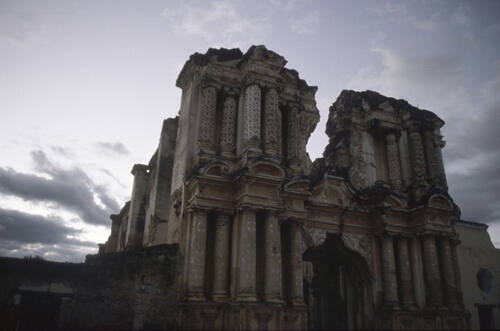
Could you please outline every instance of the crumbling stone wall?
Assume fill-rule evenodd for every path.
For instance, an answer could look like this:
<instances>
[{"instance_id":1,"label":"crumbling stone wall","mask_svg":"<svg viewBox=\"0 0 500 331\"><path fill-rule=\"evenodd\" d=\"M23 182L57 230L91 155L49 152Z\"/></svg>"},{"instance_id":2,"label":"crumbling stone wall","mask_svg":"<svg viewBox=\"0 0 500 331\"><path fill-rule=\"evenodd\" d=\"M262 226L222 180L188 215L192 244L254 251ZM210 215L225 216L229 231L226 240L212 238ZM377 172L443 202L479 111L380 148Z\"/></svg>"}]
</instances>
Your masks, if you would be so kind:
<instances>
[{"instance_id":1,"label":"crumbling stone wall","mask_svg":"<svg viewBox=\"0 0 500 331\"><path fill-rule=\"evenodd\" d=\"M170 329L174 327L176 315L177 253L178 249L176 245L161 245L153 247L124 252L88 256L85 263L80 264L0 258L0 280L3 285L0 290L0 307L3 315L0 325L6 329L31 329L23 300L34 294L42 294L49 298L57 298L52 301L59 305L50 311L57 312L57 318L45 321L49 325L36 325L40 327L66 329L148 329L155 328Z\"/></svg>"}]
</instances>

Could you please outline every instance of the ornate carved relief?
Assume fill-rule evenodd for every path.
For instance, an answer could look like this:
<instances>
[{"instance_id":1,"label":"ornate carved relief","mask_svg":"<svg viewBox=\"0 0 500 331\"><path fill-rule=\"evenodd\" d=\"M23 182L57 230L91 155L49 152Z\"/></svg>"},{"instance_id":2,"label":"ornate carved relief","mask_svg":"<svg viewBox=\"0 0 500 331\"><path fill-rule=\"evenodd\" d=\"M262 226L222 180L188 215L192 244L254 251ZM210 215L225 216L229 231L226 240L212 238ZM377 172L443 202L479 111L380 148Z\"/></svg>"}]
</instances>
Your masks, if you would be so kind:
<instances>
[{"instance_id":1,"label":"ornate carved relief","mask_svg":"<svg viewBox=\"0 0 500 331\"><path fill-rule=\"evenodd\" d=\"M395 133L389 133L386 137L387 162L389 174L389 181L392 186L397 189L400 189L402 186L401 169L399 161L399 156L398 145L396 139Z\"/></svg>"},{"instance_id":2,"label":"ornate carved relief","mask_svg":"<svg viewBox=\"0 0 500 331\"><path fill-rule=\"evenodd\" d=\"M266 92L265 97L265 104L264 141L264 147L267 154L274 155L278 154L280 148L279 143L280 129L281 123L279 120L279 99L278 92L273 87Z\"/></svg>"},{"instance_id":3,"label":"ornate carved relief","mask_svg":"<svg viewBox=\"0 0 500 331\"><path fill-rule=\"evenodd\" d=\"M409 135L410 147L410 154L413 173L413 180L419 182L424 180L425 172L425 157L423 147L422 138L420 132L414 129L414 130L410 131Z\"/></svg>"},{"instance_id":4,"label":"ornate carved relief","mask_svg":"<svg viewBox=\"0 0 500 331\"><path fill-rule=\"evenodd\" d=\"M232 152L235 147L235 136L236 114L236 102L233 96L229 96L225 98L223 108L222 118L221 139L220 137L221 148L223 152Z\"/></svg>"},{"instance_id":5,"label":"ornate carved relief","mask_svg":"<svg viewBox=\"0 0 500 331\"><path fill-rule=\"evenodd\" d=\"M313 228L304 227L303 230L303 235L304 245L303 245L305 248L318 247L324 243L326 239L327 233L327 231L325 230Z\"/></svg>"},{"instance_id":6,"label":"ornate carved relief","mask_svg":"<svg viewBox=\"0 0 500 331\"><path fill-rule=\"evenodd\" d=\"M214 150L215 140L215 126L216 104L217 90L213 87L209 86L204 88L202 92L202 98L200 116L199 141L201 148L212 151Z\"/></svg>"},{"instance_id":7,"label":"ornate carved relief","mask_svg":"<svg viewBox=\"0 0 500 331\"><path fill-rule=\"evenodd\" d=\"M287 143L288 148L287 152L288 160L291 166L295 166L298 165L298 151L299 139L298 114L298 110L296 107L292 106L288 113L288 119L287 128L288 126L287 134L288 132Z\"/></svg>"},{"instance_id":8,"label":"ornate carved relief","mask_svg":"<svg viewBox=\"0 0 500 331\"><path fill-rule=\"evenodd\" d=\"M247 87L245 96L245 100L244 129L244 139L245 143L254 145L258 146L260 138L261 114L261 91L259 86L254 84Z\"/></svg>"},{"instance_id":9,"label":"ornate carved relief","mask_svg":"<svg viewBox=\"0 0 500 331\"><path fill-rule=\"evenodd\" d=\"M369 268L372 275L374 275L374 269L372 253L372 239L365 235L356 234L352 233L342 233L342 241L345 246L358 253L364 258L367 263Z\"/></svg>"}]
</instances>

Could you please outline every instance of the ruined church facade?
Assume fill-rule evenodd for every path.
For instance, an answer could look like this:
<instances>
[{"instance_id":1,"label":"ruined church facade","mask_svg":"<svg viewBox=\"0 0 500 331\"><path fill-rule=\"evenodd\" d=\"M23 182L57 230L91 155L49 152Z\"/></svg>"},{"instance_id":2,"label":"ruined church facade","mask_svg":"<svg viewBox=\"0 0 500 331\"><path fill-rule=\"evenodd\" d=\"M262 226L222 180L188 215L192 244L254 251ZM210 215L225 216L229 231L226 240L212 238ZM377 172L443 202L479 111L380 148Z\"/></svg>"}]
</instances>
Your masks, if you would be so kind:
<instances>
[{"instance_id":1,"label":"ruined church facade","mask_svg":"<svg viewBox=\"0 0 500 331\"><path fill-rule=\"evenodd\" d=\"M386 97L374 92L343 91L330 109L326 132L330 140L321 159L311 161L306 151L307 142L320 118L315 99L316 87L308 85L295 70L286 68L286 59L262 46L252 46L244 55L239 49L210 49L204 54L194 53L185 64L177 80L182 96L179 116L164 121L158 148L148 164L133 166L134 185L131 199L117 215L112 215L112 230L108 241L99 248L102 254L140 249L163 244L177 244L179 248L176 286L178 304L176 326L185 329L359 329L363 328L459 329L468 328L467 315L464 310L456 251L459 241L453 226L461 214L448 192L441 150L445 145L439 130L445 123L431 112L413 107L405 101Z\"/></svg>"}]
</instances>

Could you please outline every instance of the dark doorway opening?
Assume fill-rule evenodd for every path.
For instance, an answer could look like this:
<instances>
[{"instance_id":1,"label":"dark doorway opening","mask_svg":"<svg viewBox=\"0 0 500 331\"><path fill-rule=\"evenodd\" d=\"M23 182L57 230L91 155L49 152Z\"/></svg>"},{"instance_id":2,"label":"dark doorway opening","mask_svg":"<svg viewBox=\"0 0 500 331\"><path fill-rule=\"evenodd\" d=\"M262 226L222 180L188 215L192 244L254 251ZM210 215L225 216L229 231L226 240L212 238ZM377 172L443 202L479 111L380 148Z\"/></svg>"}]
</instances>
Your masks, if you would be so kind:
<instances>
[{"instance_id":1,"label":"dark doorway opening","mask_svg":"<svg viewBox=\"0 0 500 331\"><path fill-rule=\"evenodd\" d=\"M305 300L308 307L308 329L325 330L368 329L372 327L373 312L371 312L372 302L370 272L367 264L362 256L343 245L340 235L328 235L324 243L320 246L308 249L304 254L304 260L313 263L313 275L311 281L304 281L304 288Z\"/></svg>"}]
</instances>

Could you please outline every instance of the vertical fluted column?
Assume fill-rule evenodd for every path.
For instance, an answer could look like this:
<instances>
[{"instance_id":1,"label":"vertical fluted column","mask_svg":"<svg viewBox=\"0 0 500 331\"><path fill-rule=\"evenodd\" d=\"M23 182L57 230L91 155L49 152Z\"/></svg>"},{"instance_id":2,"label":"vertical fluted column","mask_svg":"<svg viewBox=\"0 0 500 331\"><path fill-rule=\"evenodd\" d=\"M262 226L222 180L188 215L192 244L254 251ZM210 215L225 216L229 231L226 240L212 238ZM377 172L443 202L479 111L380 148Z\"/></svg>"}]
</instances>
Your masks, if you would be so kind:
<instances>
[{"instance_id":1,"label":"vertical fluted column","mask_svg":"<svg viewBox=\"0 0 500 331\"><path fill-rule=\"evenodd\" d=\"M259 86L254 84L247 87L245 92L244 111L244 142L247 146L252 147L258 149L260 144L261 120L261 90Z\"/></svg>"},{"instance_id":2,"label":"vertical fluted column","mask_svg":"<svg viewBox=\"0 0 500 331\"><path fill-rule=\"evenodd\" d=\"M279 152L279 133L281 124L279 120L279 96L277 90L274 88L270 88L265 95L264 111L265 115L264 128L264 147L265 153L269 155L276 156Z\"/></svg>"},{"instance_id":3,"label":"vertical fluted column","mask_svg":"<svg viewBox=\"0 0 500 331\"><path fill-rule=\"evenodd\" d=\"M413 292L412 273L411 269L410 258L408 248L408 240L404 237L400 237L398 240L398 248L399 284L400 284L399 288L401 296L401 304L406 307L410 307L414 306L415 302Z\"/></svg>"},{"instance_id":4,"label":"vertical fluted column","mask_svg":"<svg viewBox=\"0 0 500 331\"><path fill-rule=\"evenodd\" d=\"M298 109L294 106L288 111L287 135L288 133L287 142L287 156L289 165L292 169L298 167L299 163L298 147L299 147L298 113Z\"/></svg>"},{"instance_id":5,"label":"vertical fluted column","mask_svg":"<svg viewBox=\"0 0 500 331\"><path fill-rule=\"evenodd\" d=\"M217 91L215 87L209 86L202 89L202 95L200 115L199 134L199 145L202 150L206 153L215 153L215 129L216 125L215 121L216 117L216 107Z\"/></svg>"},{"instance_id":6,"label":"vertical fluted column","mask_svg":"<svg viewBox=\"0 0 500 331\"><path fill-rule=\"evenodd\" d=\"M422 139L421 135L417 128L411 128L409 133L410 151L410 160L413 173L413 180L416 182L420 182L424 181L426 172L425 169L425 158L423 146Z\"/></svg>"},{"instance_id":7,"label":"vertical fluted column","mask_svg":"<svg viewBox=\"0 0 500 331\"><path fill-rule=\"evenodd\" d=\"M385 235L382 239L382 255L383 277L384 299L386 305L393 306L398 306L398 296L397 281L395 259L394 249L393 242L393 237Z\"/></svg>"},{"instance_id":8,"label":"vertical fluted column","mask_svg":"<svg viewBox=\"0 0 500 331\"><path fill-rule=\"evenodd\" d=\"M238 288L237 301L256 301L256 212L253 210L244 210L241 212L239 242L238 255L239 253L238 260L239 272L237 276L238 278Z\"/></svg>"},{"instance_id":9,"label":"vertical fluted column","mask_svg":"<svg viewBox=\"0 0 500 331\"><path fill-rule=\"evenodd\" d=\"M234 96L227 96L224 101L223 108L222 117L221 134L220 139L221 149L222 153L231 156L233 154L235 147L236 118L236 102Z\"/></svg>"},{"instance_id":10,"label":"vertical fluted column","mask_svg":"<svg viewBox=\"0 0 500 331\"><path fill-rule=\"evenodd\" d=\"M436 246L435 237L432 235L426 235L423 240L423 250L425 279L427 304L431 306L441 306L443 301L442 302L441 282L439 264Z\"/></svg>"},{"instance_id":11,"label":"vertical fluted column","mask_svg":"<svg viewBox=\"0 0 500 331\"><path fill-rule=\"evenodd\" d=\"M281 273L282 269L281 263L281 247L280 228L278 223L278 219L275 212L269 211L266 217L265 224L265 264L264 271L265 269L264 284L264 300L270 302L282 302L282 277Z\"/></svg>"},{"instance_id":12,"label":"vertical fluted column","mask_svg":"<svg viewBox=\"0 0 500 331\"><path fill-rule=\"evenodd\" d=\"M386 142L387 160L389 175L389 182L394 188L399 189L401 188L402 184L401 170L398 146L395 133L390 132L386 136Z\"/></svg>"},{"instance_id":13,"label":"vertical fluted column","mask_svg":"<svg viewBox=\"0 0 500 331\"><path fill-rule=\"evenodd\" d=\"M205 301L204 290L204 280L206 257L206 243L207 235L206 237L207 223L207 213L203 211L193 211L190 216L191 225L190 228L190 235L188 236L189 254L187 265L188 278L187 287L188 299L191 301Z\"/></svg>"},{"instance_id":14,"label":"vertical fluted column","mask_svg":"<svg viewBox=\"0 0 500 331\"><path fill-rule=\"evenodd\" d=\"M290 297L293 305L304 305L303 294L303 271L302 248L302 239L301 226L299 222L291 222L290 251L290 278L291 282L290 287Z\"/></svg>"},{"instance_id":15,"label":"vertical fluted column","mask_svg":"<svg viewBox=\"0 0 500 331\"><path fill-rule=\"evenodd\" d=\"M453 261L449 238L443 238L439 241L440 251L440 261L442 266L444 283L445 287L446 301L447 306L451 308L456 308L458 303L457 296L457 286L454 267L454 261Z\"/></svg>"},{"instance_id":16,"label":"vertical fluted column","mask_svg":"<svg viewBox=\"0 0 500 331\"><path fill-rule=\"evenodd\" d=\"M222 213L218 213L216 219L215 241L214 250L214 268L213 291L212 296L215 301L224 301L228 296L229 274L229 257L230 249L229 245L230 239L230 233L231 221L229 215Z\"/></svg>"},{"instance_id":17,"label":"vertical fluted column","mask_svg":"<svg viewBox=\"0 0 500 331\"><path fill-rule=\"evenodd\" d=\"M425 308L425 288L423 272L423 266L422 255L421 242L419 237L413 237L410 241L410 254L412 270L413 281L414 295L417 306L421 308Z\"/></svg>"}]
</instances>

